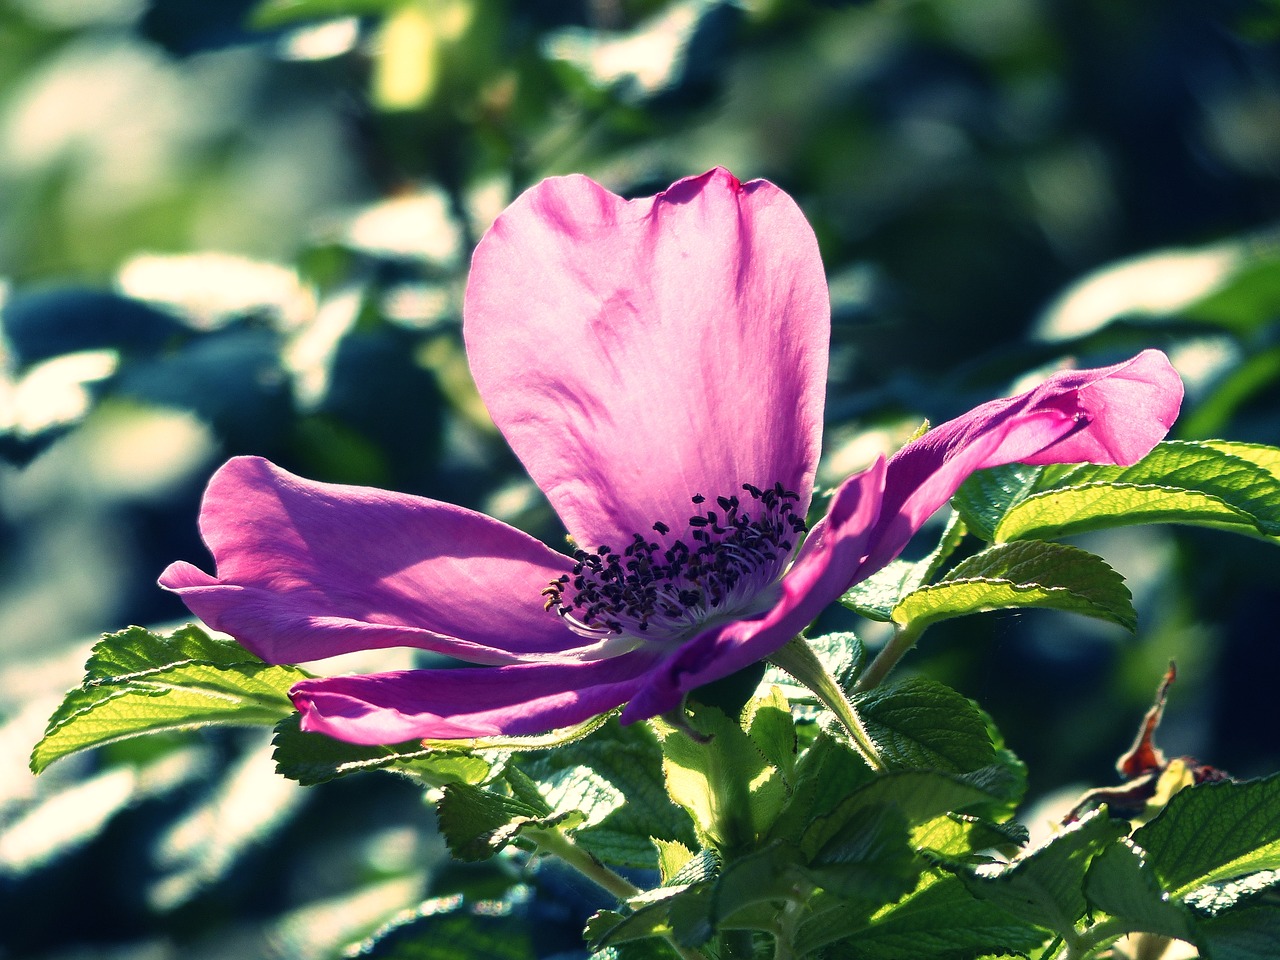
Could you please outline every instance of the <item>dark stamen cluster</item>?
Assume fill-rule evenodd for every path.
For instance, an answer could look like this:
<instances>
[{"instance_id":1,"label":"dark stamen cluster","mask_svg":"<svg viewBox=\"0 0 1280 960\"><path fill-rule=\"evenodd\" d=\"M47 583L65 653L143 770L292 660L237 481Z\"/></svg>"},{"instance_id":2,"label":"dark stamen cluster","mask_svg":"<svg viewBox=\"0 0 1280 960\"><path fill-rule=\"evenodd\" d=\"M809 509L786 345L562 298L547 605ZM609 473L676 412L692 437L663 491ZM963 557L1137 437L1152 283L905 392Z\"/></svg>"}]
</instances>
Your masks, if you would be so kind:
<instances>
[{"instance_id":1,"label":"dark stamen cluster","mask_svg":"<svg viewBox=\"0 0 1280 960\"><path fill-rule=\"evenodd\" d=\"M773 579L792 550L796 537L806 531L805 520L794 512L799 496L779 483L764 489L744 483L745 502L735 495L715 498L716 507L688 518L690 544L678 538L664 546L638 532L620 554L605 544L593 551L575 550L573 571L555 580L543 592L548 610L554 610L579 627L601 634L644 632L651 628L687 626L735 595L735 588L749 586L743 580L761 572ZM659 521L651 529L664 538L671 528ZM699 493L691 501L700 508L707 500Z\"/></svg>"}]
</instances>

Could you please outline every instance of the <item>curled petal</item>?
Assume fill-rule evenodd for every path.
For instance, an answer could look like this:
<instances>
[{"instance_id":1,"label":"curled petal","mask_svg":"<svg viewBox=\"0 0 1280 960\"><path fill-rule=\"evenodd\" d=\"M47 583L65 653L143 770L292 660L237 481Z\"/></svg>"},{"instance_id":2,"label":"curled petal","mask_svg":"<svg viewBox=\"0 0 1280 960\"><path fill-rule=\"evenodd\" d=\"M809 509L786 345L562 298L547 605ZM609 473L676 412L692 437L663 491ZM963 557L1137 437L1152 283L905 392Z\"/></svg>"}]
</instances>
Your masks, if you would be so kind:
<instances>
[{"instance_id":1,"label":"curled petal","mask_svg":"<svg viewBox=\"0 0 1280 960\"><path fill-rule=\"evenodd\" d=\"M1183 393L1181 380L1161 351L1147 350L1127 361L1109 367L1058 372L1027 393L986 403L933 429L903 447L889 461L884 505L870 555L851 582L864 578L894 558L925 521L952 496L965 479L976 470L1012 463L1041 464L1083 462L1129 465L1144 457L1166 434L1178 415Z\"/></svg>"},{"instance_id":2,"label":"curled petal","mask_svg":"<svg viewBox=\"0 0 1280 960\"><path fill-rule=\"evenodd\" d=\"M524 193L497 221L475 251L466 297L464 331L473 375L491 416L577 541L585 547L622 544L657 521L678 529L691 514L690 497L739 494L745 482L768 487L778 481L801 496L800 513L808 506L820 441L829 334L829 296L814 234L794 201L768 181L740 182L723 169L677 183L657 197L626 201L581 175L546 180Z\"/></svg>"},{"instance_id":3,"label":"curled petal","mask_svg":"<svg viewBox=\"0 0 1280 960\"><path fill-rule=\"evenodd\" d=\"M629 702L621 717L626 723L671 711L681 704L685 695L695 688L728 675L772 654L793 638L849 587L848 570L861 567L880 511L886 473L884 461L877 461L871 468L845 481L833 496L827 516L806 541L806 548L781 582L779 599L761 619L732 622L701 633L648 675L643 689Z\"/></svg>"},{"instance_id":4,"label":"curled petal","mask_svg":"<svg viewBox=\"0 0 1280 960\"><path fill-rule=\"evenodd\" d=\"M638 652L611 659L569 664L536 663L446 670L412 670L370 675L311 679L296 684L289 694L302 716L302 730L324 733L337 739L360 744L397 743L417 738L462 739L489 736L534 734L579 723L619 706L631 697L642 682L644 671L653 665L653 654Z\"/></svg>"},{"instance_id":5,"label":"curled petal","mask_svg":"<svg viewBox=\"0 0 1280 960\"><path fill-rule=\"evenodd\" d=\"M259 458L235 458L212 477L201 508L199 528L216 561L217 575L212 577L186 562L173 563L160 577L161 585L179 594L192 611L213 628L227 633L272 664L306 662L358 650L405 646L436 651L477 663L506 663L524 656L569 654L584 641L542 608L540 591L569 568L568 560L534 539L487 516L444 503L384 491L303 480Z\"/></svg>"}]
</instances>

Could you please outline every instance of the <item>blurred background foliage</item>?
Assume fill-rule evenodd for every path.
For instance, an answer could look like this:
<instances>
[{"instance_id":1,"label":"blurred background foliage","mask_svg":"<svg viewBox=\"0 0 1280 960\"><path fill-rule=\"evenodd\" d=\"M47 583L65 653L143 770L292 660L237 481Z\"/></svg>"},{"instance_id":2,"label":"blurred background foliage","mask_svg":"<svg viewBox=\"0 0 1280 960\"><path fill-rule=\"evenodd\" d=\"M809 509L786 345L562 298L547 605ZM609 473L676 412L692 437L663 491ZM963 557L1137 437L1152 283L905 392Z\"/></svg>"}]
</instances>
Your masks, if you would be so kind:
<instances>
[{"instance_id":1,"label":"blurred background foliage","mask_svg":"<svg viewBox=\"0 0 1280 960\"><path fill-rule=\"evenodd\" d=\"M937 422L1065 359L1104 364L1152 344L1170 352L1190 388L1177 436L1280 442L1280 5L1273 0L877 0L220 0L0 0L0 958L332 957L406 907L448 915L458 894L504 896L485 915L520 921L473 955L574 955L592 895L548 870L509 893L514 861L479 871L445 864L430 812L407 783L372 775L305 791L273 774L268 743L249 735L148 738L59 763L37 782L25 757L100 631L183 620L186 611L153 580L172 558L204 559L194 523L203 480L228 455L258 453L316 479L379 484L482 508L556 543L563 533L490 424L470 382L460 342L460 302L470 247L508 201L540 177L579 170L634 196L721 163L743 178L768 177L795 195L816 228L831 283L835 318L824 483L832 484L908 436L926 415ZM1065 615L990 616L937 627L909 663L980 700L1030 766L1033 794L1106 782L1170 656L1181 666L1164 730L1165 746L1246 776L1280 769L1274 713L1280 571L1273 545L1199 531L1138 528L1088 541L1129 578L1143 620L1137 637Z\"/></svg>"}]
</instances>

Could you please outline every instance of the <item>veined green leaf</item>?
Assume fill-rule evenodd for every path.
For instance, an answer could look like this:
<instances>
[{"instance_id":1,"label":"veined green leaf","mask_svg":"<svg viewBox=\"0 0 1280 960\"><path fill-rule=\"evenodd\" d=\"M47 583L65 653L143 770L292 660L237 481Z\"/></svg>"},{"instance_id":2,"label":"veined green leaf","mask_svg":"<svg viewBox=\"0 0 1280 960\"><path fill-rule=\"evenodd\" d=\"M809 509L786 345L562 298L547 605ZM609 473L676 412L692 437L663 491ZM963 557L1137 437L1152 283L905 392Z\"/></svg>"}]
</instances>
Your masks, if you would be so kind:
<instances>
[{"instance_id":1,"label":"veined green leaf","mask_svg":"<svg viewBox=\"0 0 1280 960\"><path fill-rule=\"evenodd\" d=\"M614 720L590 737L537 754L523 753L511 758L510 765L529 775L544 799L559 812L574 806L584 815L584 824L575 832L575 841L594 855L614 865L652 869L656 854L652 838L696 847L693 825L687 813L670 800L664 785L662 757L655 735L645 723L622 727Z\"/></svg>"},{"instance_id":2,"label":"veined green leaf","mask_svg":"<svg viewBox=\"0 0 1280 960\"><path fill-rule=\"evenodd\" d=\"M212 638L192 624L163 637L136 626L105 637L96 645L89 660L84 685L69 692L51 718L45 734L31 754L31 769L38 773L55 760L72 753L142 734L192 728L209 724L273 725L294 711L286 692L295 683L310 675L296 667L268 665L233 643Z\"/></svg>"},{"instance_id":3,"label":"veined green leaf","mask_svg":"<svg viewBox=\"0 0 1280 960\"><path fill-rule=\"evenodd\" d=\"M514 796L507 796L464 783L451 783L443 788L437 811L440 828L453 855L461 860L474 861L487 859L511 843L525 830L571 828L581 822L581 815L575 812L553 814L545 804L535 805Z\"/></svg>"},{"instance_id":4,"label":"veined green leaf","mask_svg":"<svg viewBox=\"0 0 1280 960\"><path fill-rule=\"evenodd\" d=\"M1013 466L979 472L962 486L953 502L972 532L993 542L1032 538L1055 538L1103 528L1142 523L1183 523L1225 528L1257 536L1280 536L1280 481L1275 472L1275 455L1269 447L1211 442L1163 442L1141 461L1130 467L1090 465L1037 467Z\"/></svg>"},{"instance_id":5,"label":"veined green leaf","mask_svg":"<svg viewBox=\"0 0 1280 960\"><path fill-rule=\"evenodd\" d=\"M918 561L894 560L865 580L857 584L839 599L843 605L870 619L889 622L900 600L927 583L961 543L966 531L958 513L953 512L939 543L929 555Z\"/></svg>"},{"instance_id":6,"label":"veined green leaf","mask_svg":"<svg viewBox=\"0 0 1280 960\"><path fill-rule=\"evenodd\" d=\"M346 743L321 734L302 732L299 727L299 717L295 713L277 724L274 740L276 769L281 775L305 785L312 785L357 772L384 770L405 776L430 788L456 782L479 784L487 778L491 769L490 760L463 752L422 748L417 740L395 745L369 746Z\"/></svg>"},{"instance_id":7,"label":"veined green leaf","mask_svg":"<svg viewBox=\"0 0 1280 960\"><path fill-rule=\"evenodd\" d=\"M870 734L881 749L881 756L892 769L940 770L949 773L964 774L996 763L996 750L990 739L985 718L969 700L941 683L923 678L909 678L854 696L854 703Z\"/></svg>"},{"instance_id":8,"label":"veined green leaf","mask_svg":"<svg viewBox=\"0 0 1280 960\"><path fill-rule=\"evenodd\" d=\"M1126 839L1106 849L1093 859L1086 874L1084 892L1090 904L1124 923L1128 932L1146 932L1184 940L1193 940L1192 918L1187 906L1166 897L1143 853Z\"/></svg>"},{"instance_id":9,"label":"veined green leaf","mask_svg":"<svg viewBox=\"0 0 1280 960\"><path fill-rule=\"evenodd\" d=\"M1170 896L1181 898L1200 887L1252 873L1280 868L1280 773L1263 779L1245 782L1204 783L1178 791L1159 815L1135 832L1132 840L1147 853L1148 860Z\"/></svg>"},{"instance_id":10,"label":"veined green leaf","mask_svg":"<svg viewBox=\"0 0 1280 960\"><path fill-rule=\"evenodd\" d=\"M1016 918L996 905L974 898L956 877L926 874L913 892L869 918L843 910L839 901L816 898L810 918L801 926L796 945L797 954L803 956L822 946L824 960L925 960L1028 951L1049 939L1045 932Z\"/></svg>"},{"instance_id":11,"label":"veined green leaf","mask_svg":"<svg viewBox=\"0 0 1280 960\"><path fill-rule=\"evenodd\" d=\"M1125 822L1110 819L1104 811L1095 811L1053 837L1039 848L1029 852L994 873L959 873L965 885L974 896L991 902L1026 922L1060 934L1073 932L1076 922L1089 908L1082 890L1086 872L1094 856L1126 834Z\"/></svg>"},{"instance_id":12,"label":"veined green leaf","mask_svg":"<svg viewBox=\"0 0 1280 960\"><path fill-rule=\"evenodd\" d=\"M1130 593L1123 580L1103 559L1076 547L1036 540L997 544L962 562L939 582L919 588L894 605L891 619L902 625L924 626L942 620L1000 608L1036 607L1079 613L1113 622L1132 630L1137 626Z\"/></svg>"}]
</instances>

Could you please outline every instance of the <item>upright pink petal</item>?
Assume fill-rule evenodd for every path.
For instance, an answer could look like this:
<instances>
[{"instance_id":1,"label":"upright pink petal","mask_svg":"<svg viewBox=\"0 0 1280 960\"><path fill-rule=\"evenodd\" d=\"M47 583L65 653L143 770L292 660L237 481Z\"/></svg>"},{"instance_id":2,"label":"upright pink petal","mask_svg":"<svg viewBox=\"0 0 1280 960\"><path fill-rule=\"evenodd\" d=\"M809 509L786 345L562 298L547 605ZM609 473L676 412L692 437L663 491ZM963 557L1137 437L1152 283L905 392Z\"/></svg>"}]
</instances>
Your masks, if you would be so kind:
<instances>
[{"instance_id":1,"label":"upright pink petal","mask_svg":"<svg viewBox=\"0 0 1280 960\"><path fill-rule=\"evenodd\" d=\"M761 619L732 622L709 629L684 645L646 678L646 683L623 711L623 722L630 722L670 711L681 704L685 695L695 688L721 678L769 656L798 634L849 587L849 571L862 567L880 511L886 473L884 461L877 461L871 468L845 481L833 496L828 513L806 542L806 548L780 583L778 601Z\"/></svg>"},{"instance_id":2,"label":"upright pink petal","mask_svg":"<svg viewBox=\"0 0 1280 960\"><path fill-rule=\"evenodd\" d=\"M1178 414L1183 394L1181 379L1161 352L1149 349L1127 361L1109 367L1059 372L1028 393L987 403L933 429L901 449L889 460L885 502L865 570L855 580L883 566L896 556L925 521L952 496L975 470L1013 463L1041 464L1083 462L1130 465L1145 456L1167 433Z\"/></svg>"},{"instance_id":3,"label":"upright pink petal","mask_svg":"<svg viewBox=\"0 0 1280 960\"><path fill-rule=\"evenodd\" d=\"M445 503L372 489L319 483L298 478L259 458L235 458L222 467L210 481L201 510L200 529L218 567L215 578L182 561L171 565L160 578L161 585L179 594L194 614L271 663L305 662L357 650L405 646L441 652L476 663L506 663L523 656L558 655L585 642L542 608L540 591L569 568L568 560L534 539L487 516Z\"/></svg>"},{"instance_id":4,"label":"upright pink petal","mask_svg":"<svg viewBox=\"0 0 1280 960\"><path fill-rule=\"evenodd\" d=\"M794 201L764 180L742 184L722 168L677 183L657 197L627 202L581 175L547 180L524 193L497 221L476 249L466 297L464 329L473 376L492 417L575 538L584 546L619 545L659 520L675 528L692 515L690 497L738 494L744 482L764 486L778 482L801 495L801 512L808 504L820 440L829 332L829 299L815 237Z\"/></svg>"},{"instance_id":5,"label":"upright pink petal","mask_svg":"<svg viewBox=\"0 0 1280 960\"><path fill-rule=\"evenodd\" d=\"M459 739L489 736L535 734L579 723L619 706L633 695L654 659L649 652L638 652L611 659L569 664L518 664L500 667L402 671L382 674L311 679L296 684L289 694L302 715L302 729L361 744L390 744L418 738Z\"/></svg>"}]
</instances>

